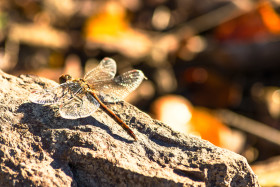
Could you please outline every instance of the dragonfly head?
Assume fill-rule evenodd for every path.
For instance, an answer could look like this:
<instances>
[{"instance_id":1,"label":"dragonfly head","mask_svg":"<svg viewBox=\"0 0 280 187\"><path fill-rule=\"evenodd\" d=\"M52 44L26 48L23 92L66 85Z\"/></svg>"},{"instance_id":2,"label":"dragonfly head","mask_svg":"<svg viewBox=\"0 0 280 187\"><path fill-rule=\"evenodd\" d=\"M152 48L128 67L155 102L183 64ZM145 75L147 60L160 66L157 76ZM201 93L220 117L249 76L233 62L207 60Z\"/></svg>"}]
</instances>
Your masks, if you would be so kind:
<instances>
[{"instance_id":1,"label":"dragonfly head","mask_svg":"<svg viewBox=\"0 0 280 187\"><path fill-rule=\"evenodd\" d=\"M72 77L71 76L67 74L64 74L60 76L59 81L60 84L64 83L70 80L72 80Z\"/></svg>"}]
</instances>

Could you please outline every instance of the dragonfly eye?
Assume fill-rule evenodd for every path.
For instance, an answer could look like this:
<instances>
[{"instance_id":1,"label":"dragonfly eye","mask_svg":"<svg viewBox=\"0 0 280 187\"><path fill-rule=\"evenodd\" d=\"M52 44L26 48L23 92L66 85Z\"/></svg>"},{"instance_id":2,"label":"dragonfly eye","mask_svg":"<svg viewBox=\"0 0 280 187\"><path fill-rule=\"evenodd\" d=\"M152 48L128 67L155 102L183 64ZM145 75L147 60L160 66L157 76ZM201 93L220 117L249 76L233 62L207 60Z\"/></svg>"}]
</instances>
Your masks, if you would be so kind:
<instances>
[{"instance_id":1,"label":"dragonfly eye","mask_svg":"<svg viewBox=\"0 0 280 187\"><path fill-rule=\"evenodd\" d=\"M67 81L72 79L73 78L69 75L68 74L64 75L61 75L59 79L60 84L63 83L67 82Z\"/></svg>"}]
</instances>

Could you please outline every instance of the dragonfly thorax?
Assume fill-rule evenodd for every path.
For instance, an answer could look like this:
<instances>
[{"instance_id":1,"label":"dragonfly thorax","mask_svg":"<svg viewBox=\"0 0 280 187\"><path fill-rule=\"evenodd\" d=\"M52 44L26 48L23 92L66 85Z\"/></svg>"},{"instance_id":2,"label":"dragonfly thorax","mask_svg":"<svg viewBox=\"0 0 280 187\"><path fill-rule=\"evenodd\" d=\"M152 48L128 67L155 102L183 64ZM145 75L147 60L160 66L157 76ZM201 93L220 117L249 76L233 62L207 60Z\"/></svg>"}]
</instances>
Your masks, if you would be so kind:
<instances>
[{"instance_id":1,"label":"dragonfly thorax","mask_svg":"<svg viewBox=\"0 0 280 187\"><path fill-rule=\"evenodd\" d=\"M78 83L80 87L81 87L83 91L86 91L92 88L89 86L89 85L84 79L80 78L81 79L71 79L71 82L76 83Z\"/></svg>"}]
</instances>

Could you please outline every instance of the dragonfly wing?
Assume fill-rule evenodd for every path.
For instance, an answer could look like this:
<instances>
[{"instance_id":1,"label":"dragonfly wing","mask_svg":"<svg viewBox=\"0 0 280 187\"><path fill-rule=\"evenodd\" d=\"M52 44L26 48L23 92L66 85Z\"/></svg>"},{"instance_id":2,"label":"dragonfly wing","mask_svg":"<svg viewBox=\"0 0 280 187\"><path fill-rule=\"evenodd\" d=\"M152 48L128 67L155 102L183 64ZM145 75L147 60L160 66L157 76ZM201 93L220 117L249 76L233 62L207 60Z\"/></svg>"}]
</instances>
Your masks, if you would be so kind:
<instances>
[{"instance_id":1,"label":"dragonfly wing","mask_svg":"<svg viewBox=\"0 0 280 187\"><path fill-rule=\"evenodd\" d=\"M116 102L122 100L126 97L139 86L145 77L145 76L142 71L138 70L131 70L121 75L116 77L112 80L108 81L100 82L93 84L94 89L99 92L99 96L103 101L108 102Z\"/></svg>"},{"instance_id":2,"label":"dragonfly wing","mask_svg":"<svg viewBox=\"0 0 280 187\"><path fill-rule=\"evenodd\" d=\"M98 109L100 105L98 102L90 93L86 92L87 93L77 93L72 99L67 102L62 104L59 109L59 110L61 117L68 119L72 119L83 118L89 116Z\"/></svg>"},{"instance_id":3,"label":"dragonfly wing","mask_svg":"<svg viewBox=\"0 0 280 187\"><path fill-rule=\"evenodd\" d=\"M78 83L63 83L58 86L48 89L43 89L34 91L30 94L29 99L32 102L40 104L53 104L60 103L62 100L69 99L80 89L80 87Z\"/></svg>"},{"instance_id":4,"label":"dragonfly wing","mask_svg":"<svg viewBox=\"0 0 280 187\"><path fill-rule=\"evenodd\" d=\"M89 84L92 84L96 82L104 81L113 79L116 73L116 63L113 59L109 58L104 58L97 67L93 69L86 74L84 78Z\"/></svg>"}]
</instances>

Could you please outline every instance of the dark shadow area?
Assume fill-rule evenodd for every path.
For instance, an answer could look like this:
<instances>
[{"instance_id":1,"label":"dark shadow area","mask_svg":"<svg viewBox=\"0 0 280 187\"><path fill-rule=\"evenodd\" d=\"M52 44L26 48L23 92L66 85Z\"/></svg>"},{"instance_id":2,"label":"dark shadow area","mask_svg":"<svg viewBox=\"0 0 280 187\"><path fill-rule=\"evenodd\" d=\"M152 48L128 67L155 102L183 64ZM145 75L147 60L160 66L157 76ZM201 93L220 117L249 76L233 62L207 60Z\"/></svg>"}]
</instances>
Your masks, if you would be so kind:
<instances>
[{"instance_id":1,"label":"dark shadow area","mask_svg":"<svg viewBox=\"0 0 280 187\"><path fill-rule=\"evenodd\" d=\"M54 108L50 106L46 105L42 105L33 103L23 103L17 110L18 113L23 113L24 115L20 122L28 124L31 131L36 135L41 135L41 130L52 129L58 129L67 128L70 130L77 130L85 132L89 132L93 131L89 128L80 128L79 126L91 125L95 127L101 128L114 138L118 140L123 141L127 143L133 143L133 141L122 137L118 135L113 133L107 125L102 123L91 116L85 118L73 119L65 119L61 117L57 116L58 108Z\"/></svg>"},{"instance_id":2,"label":"dark shadow area","mask_svg":"<svg viewBox=\"0 0 280 187\"><path fill-rule=\"evenodd\" d=\"M190 171L179 169L175 169L172 171L178 175L185 177L187 177L193 180L194 181L200 182L204 182L205 181L205 177L203 172L201 171Z\"/></svg>"}]
</instances>

